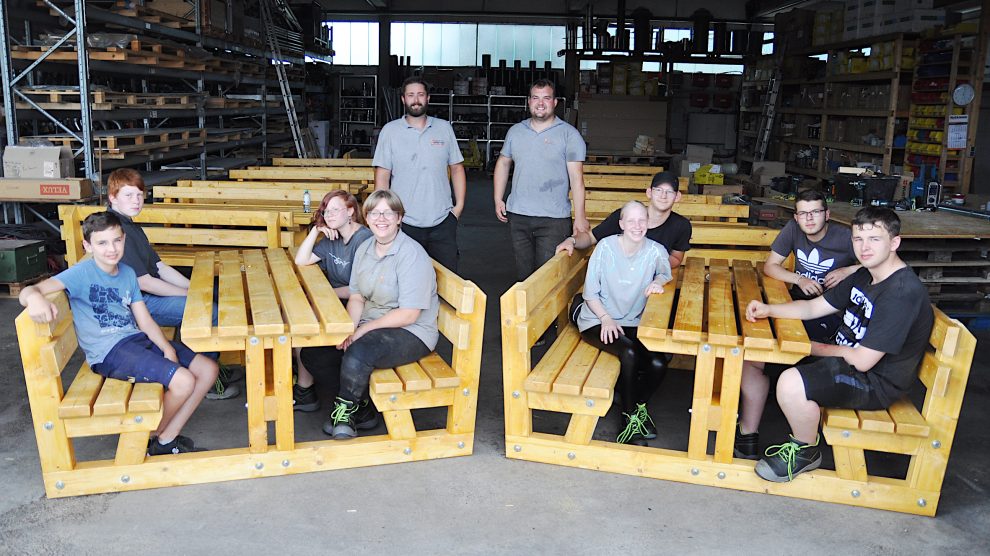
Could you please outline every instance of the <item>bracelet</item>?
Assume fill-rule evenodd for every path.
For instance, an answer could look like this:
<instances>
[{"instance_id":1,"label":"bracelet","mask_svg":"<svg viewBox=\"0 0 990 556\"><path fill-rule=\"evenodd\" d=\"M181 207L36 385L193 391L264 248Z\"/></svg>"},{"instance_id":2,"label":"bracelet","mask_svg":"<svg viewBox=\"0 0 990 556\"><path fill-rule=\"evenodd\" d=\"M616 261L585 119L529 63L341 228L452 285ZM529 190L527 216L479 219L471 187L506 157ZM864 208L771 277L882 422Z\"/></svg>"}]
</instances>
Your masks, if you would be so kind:
<instances>
[{"instance_id":1,"label":"bracelet","mask_svg":"<svg viewBox=\"0 0 990 556\"><path fill-rule=\"evenodd\" d=\"M572 235L567 238L571 240L573 245L576 246L577 242L577 241L576 237Z\"/></svg>"}]
</instances>

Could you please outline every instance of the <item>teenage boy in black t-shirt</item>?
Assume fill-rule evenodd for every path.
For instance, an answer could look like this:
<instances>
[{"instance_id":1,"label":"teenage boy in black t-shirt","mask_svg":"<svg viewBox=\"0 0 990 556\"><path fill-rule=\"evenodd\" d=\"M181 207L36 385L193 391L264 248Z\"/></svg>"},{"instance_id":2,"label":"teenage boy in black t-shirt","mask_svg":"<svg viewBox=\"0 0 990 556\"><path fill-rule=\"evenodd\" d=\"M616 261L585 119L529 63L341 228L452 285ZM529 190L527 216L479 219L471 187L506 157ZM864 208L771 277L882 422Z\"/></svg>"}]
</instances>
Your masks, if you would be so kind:
<instances>
[{"instance_id":1,"label":"teenage boy in black t-shirt","mask_svg":"<svg viewBox=\"0 0 990 556\"><path fill-rule=\"evenodd\" d=\"M646 189L648 218L646 237L663 245L668 252L670 265L672 269L680 265L686 252L690 249L690 240L692 229L690 221L684 217L672 211L673 205L681 199L678 177L671 172L660 172L653 177L650 186ZM556 248L555 252L567 251L571 256L575 248L583 249L594 245L603 238L623 233L619 223L621 208L610 214L605 220L589 232L582 232L564 239Z\"/></svg>"},{"instance_id":2,"label":"teenage boy in black t-shirt","mask_svg":"<svg viewBox=\"0 0 990 556\"><path fill-rule=\"evenodd\" d=\"M768 448L754 470L761 478L776 482L785 482L802 472L816 469L821 463L818 429L821 407L874 410L886 408L906 394L917 378L918 366L926 348L934 319L926 289L912 270L898 256L900 220L891 209L868 206L858 212L852 224L853 249L862 268L819 297L770 306L755 299L748 304L746 316L749 321L769 317L807 320L842 312L842 321L833 344L811 342L811 357L784 371L777 382L776 397L792 431L789 441ZM756 431L760 417L744 407L739 431ZM742 383L755 379L744 371ZM753 401L744 399L744 405Z\"/></svg>"}]
</instances>

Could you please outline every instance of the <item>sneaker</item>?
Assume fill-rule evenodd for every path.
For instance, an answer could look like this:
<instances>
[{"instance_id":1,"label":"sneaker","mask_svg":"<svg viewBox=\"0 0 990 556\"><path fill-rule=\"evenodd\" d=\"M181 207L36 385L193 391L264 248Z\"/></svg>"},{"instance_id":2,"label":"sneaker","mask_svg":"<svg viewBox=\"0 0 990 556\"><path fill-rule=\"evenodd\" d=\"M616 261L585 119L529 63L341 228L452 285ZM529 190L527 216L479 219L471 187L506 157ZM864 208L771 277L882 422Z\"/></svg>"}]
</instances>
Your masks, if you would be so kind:
<instances>
[{"instance_id":1,"label":"sneaker","mask_svg":"<svg viewBox=\"0 0 990 556\"><path fill-rule=\"evenodd\" d=\"M644 435L644 428L638 412L635 412L631 414L623 413L625 425L624 429L620 432L615 441L622 444L631 444L641 446L647 446L646 439Z\"/></svg>"},{"instance_id":2,"label":"sneaker","mask_svg":"<svg viewBox=\"0 0 990 556\"><path fill-rule=\"evenodd\" d=\"M358 436L357 431L375 428L379 422L379 416L377 411L368 399L358 403L338 397L330 414L330 418L323 426L323 431L327 434L338 440L354 438Z\"/></svg>"},{"instance_id":3,"label":"sneaker","mask_svg":"<svg viewBox=\"0 0 990 556\"><path fill-rule=\"evenodd\" d=\"M178 443L178 444L184 448L186 452L202 451L204 450L197 450L195 447L194 441L189 437L182 435L177 435L175 439ZM149 438L148 447L149 453L153 443L157 443L157 437Z\"/></svg>"},{"instance_id":4,"label":"sneaker","mask_svg":"<svg viewBox=\"0 0 990 556\"><path fill-rule=\"evenodd\" d=\"M636 415L639 419L642 425L642 434L645 439L655 439L657 436L657 430L654 422L649 414L645 403L637 403Z\"/></svg>"},{"instance_id":5,"label":"sneaker","mask_svg":"<svg viewBox=\"0 0 990 556\"><path fill-rule=\"evenodd\" d=\"M224 382L226 384L237 382L244 380L246 374L243 366L239 365L221 365L219 367L219 376Z\"/></svg>"},{"instance_id":6,"label":"sneaker","mask_svg":"<svg viewBox=\"0 0 990 556\"><path fill-rule=\"evenodd\" d=\"M206 397L207 399L216 400L221 400L233 398L239 395L240 391L239 387L236 385L227 383L219 375L213 387L207 392Z\"/></svg>"},{"instance_id":7,"label":"sneaker","mask_svg":"<svg viewBox=\"0 0 990 556\"><path fill-rule=\"evenodd\" d=\"M160 443L159 439L154 439L149 445L147 453L148 456L153 456L169 454L176 454L185 453L193 451L192 449L188 448L180 441L179 436L172 440L172 441L165 444ZM192 442L187 437L188 442Z\"/></svg>"},{"instance_id":8,"label":"sneaker","mask_svg":"<svg viewBox=\"0 0 990 556\"><path fill-rule=\"evenodd\" d=\"M822 458L819 448L820 437L816 439L815 444L805 444L798 441L792 435L787 443L768 447L763 458L757 464L755 468L756 473L763 479L774 482L789 482L798 474L816 469L820 466Z\"/></svg>"},{"instance_id":9,"label":"sneaker","mask_svg":"<svg viewBox=\"0 0 990 556\"><path fill-rule=\"evenodd\" d=\"M758 450L759 444L759 433L755 432L747 434L742 434L737 426L734 445L734 457L743 459L754 460L760 459Z\"/></svg>"},{"instance_id":10,"label":"sneaker","mask_svg":"<svg viewBox=\"0 0 990 556\"><path fill-rule=\"evenodd\" d=\"M293 407L294 411L313 412L319 410L319 400L313 386L307 387L302 387L297 384L293 386Z\"/></svg>"}]
</instances>

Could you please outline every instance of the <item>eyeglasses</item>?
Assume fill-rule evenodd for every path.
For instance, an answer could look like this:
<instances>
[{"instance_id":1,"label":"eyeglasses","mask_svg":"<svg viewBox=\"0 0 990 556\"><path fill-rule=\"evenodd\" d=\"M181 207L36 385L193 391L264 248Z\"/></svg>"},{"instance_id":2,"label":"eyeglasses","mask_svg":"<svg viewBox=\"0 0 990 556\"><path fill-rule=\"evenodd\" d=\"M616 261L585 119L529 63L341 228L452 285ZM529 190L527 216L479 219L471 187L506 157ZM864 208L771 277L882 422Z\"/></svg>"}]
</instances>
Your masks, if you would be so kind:
<instances>
[{"instance_id":1,"label":"eyeglasses","mask_svg":"<svg viewBox=\"0 0 990 556\"><path fill-rule=\"evenodd\" d=\"M807 217L817 218L827 211L824 209L816 209L809 211L799 211L794 214L799 218L809 218Z\"/></svg>"},{"instance_id":2,"label":"eyeglasses","mask_svg":"<svg viewBox=\"0 0 990 556\"><path fill-rule=\"evenodd\" d=\"M328 208L324 210L323 214L327 216L335 216L348 209L344 208L338 208L334 209Z\"/></svg>"},{"instance_id":3,"label":"eyeglasses","mask_svg":"<svg viewBox=\"0 0 990 556\"><path fill-rule=\"evenodd\" d=\"M397 212L389 210L384 211L373 211L369 212L367 216L370 220L385 219L390 220L395 218L398 214Z\"/></svg>"},{"instance_id":4,"label":"eyeglasses","mask_svg":"<svg viewBox=\"0 0 990 556\"><path fill-rule=\"evenodd\" d=\"M658 187L654 187L653 190L655 194L662 198L667 198L676 195L677 192L671 189Z\"/></svg>"}]
</instances>

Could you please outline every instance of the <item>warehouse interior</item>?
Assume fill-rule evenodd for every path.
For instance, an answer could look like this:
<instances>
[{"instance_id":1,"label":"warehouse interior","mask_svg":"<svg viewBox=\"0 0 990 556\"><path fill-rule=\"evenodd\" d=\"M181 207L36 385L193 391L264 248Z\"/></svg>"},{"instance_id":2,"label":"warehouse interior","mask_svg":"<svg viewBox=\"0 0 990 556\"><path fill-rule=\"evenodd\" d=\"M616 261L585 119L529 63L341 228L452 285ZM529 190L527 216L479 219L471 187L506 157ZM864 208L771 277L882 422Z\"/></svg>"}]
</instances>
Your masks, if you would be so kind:
<instances>
[{"instance_id":1,"label":"warehouse interior","mask_svg":"<svg viewBox=\"0 0 990 556\"><path fill-rule=\"evenodd\" d=\"M530 84L541 78L553 82L557 117L577 129L586 145L585 173L588 193L622 173L640 201L654 171L669 170L680 176L683 193L742 208L743 216L698 218L776 234L795 214L794 195L807 188L824 192L836 221L846 225L863 205L895 208L906 226L900 253L924 283L933 305L982 341L990 328L990 186L981 180L990 173L990 91L990 0L760 0L736 1L552 0L538 4L516 0L0 0L0 72L2 76L0 274L1 349L10 362L0 374L0 473L11 478L11 496L0 504L0 551L10 554L173 551L175 536L194 541L190 553L300 548L378 553L453 550L465 553L740 552L785 551L783 544L762 545L789 526L817 552L857 553L985 551L988 474L982 465L987 437L988 357L977 348L945 483L936 519L836 504L605 472L509 460L505 429L501 297L515 282L508 233L493 215L493 173L509 128L527 118ZM404 116L400 86L413 75L430 84L428 115L451 122L467 173L467 204L459 223L460 274L487 293L487 305L473 457L144 490L103 494L55 500L39 469L38 416L28 400L28 365L19 361L18 292L74 264L84 254L71 240L85 211L107 204L107 177L118 168L134 168L144 177L150 225L187 276L202 251L274 247L292 252L304 236L322 192L343 187L362 198L375 189L373 158L382 126ZM244 419L246 393L233 401L206 402L190 424L204 443L229 451L247 445L241 430L223 432L214 424ZM673 372L658 397L664 420L681 425L691 420L692 372ZM117 438L98 437L78 446L79 454L113 458ZM298 441L323 441L316 416L296 414ZM278 225L233 222L252 209L277 215ZM616 436L615 408L594 433L596 441ZM867 455L867 462L903 471L905 461ZM120 523L155 512L170 514L154 524ZM175 216L183 209L220 213L207 220ZM68 390L78 364L69 363L58 384ZM545 415L539 424L564 429L568 423ZM424 409L415 421L444 422Z\"/></svg>"}]
</instances>

